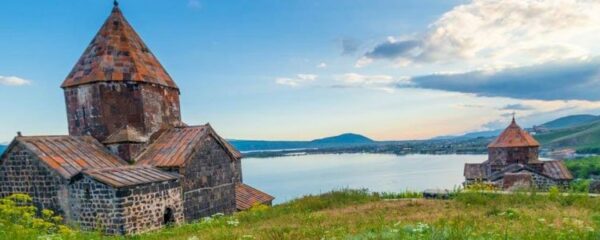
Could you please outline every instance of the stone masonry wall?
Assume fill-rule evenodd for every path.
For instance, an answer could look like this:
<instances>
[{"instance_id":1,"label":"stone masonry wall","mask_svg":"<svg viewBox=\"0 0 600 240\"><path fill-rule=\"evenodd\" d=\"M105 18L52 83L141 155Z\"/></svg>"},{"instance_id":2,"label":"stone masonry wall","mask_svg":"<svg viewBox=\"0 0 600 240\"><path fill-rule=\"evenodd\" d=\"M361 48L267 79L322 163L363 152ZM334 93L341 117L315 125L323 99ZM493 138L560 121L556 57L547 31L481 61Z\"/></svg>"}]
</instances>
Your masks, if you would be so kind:
<instances>
[{"instance_id":1,"label":"stone masonry wall","mask_svg":"<svg viewBox=\"0 0 600 240\"><path fill-rule=\"evenodd\" d=\"M64 92L67 109L67 116L70 135L80 136L90 134L101 142L109 136L127 125L141 130L144 135L148 136L164 126L178 126L181 122L179 103L179 94L178 90L151 84L131 82L99 82L65 89Z\"/></svg>"},{"instance_id":2,"label":"stone masonry wall","mask_svg":"<svg viewBox=\"0 0 600 240\"><path fill-rule=\"evenodd\" d=\"M98 182L84 175L82 179L76 181L71 185L72 217L83 230L99 230L107 234L135 234L158 229L164 226L166 210L170 209L174 223L181 223L183 219L183 209L181 197L181 189L177 181L150 184L129 188L116 189L112 187Z\"/></svg>"},{"instance_id":3,"label":"stone masonry wall","mask_svg":"<svg viewBox=\"0 0 600 240\"><path fill-rule=\"evenodd\" d=\"M28 150L19 144L8 150L9 151L4 159L0 159L0 198L16 193L22 193L30 195L33 199L33 204L39 209L49 209L54 211L58 214L64 214L68 211L66 181L60 176L51 170L33 154Z\"/></svg>"},{"instance_id":4,"label":"stone masonry wall","mask_svg":"<svg viewBox=\"0 0 600 240\"><path fill-rule=\"evenodd\" d=\"M88 177L84 177L76 181L70 185L71 212L73 221L72 223L84 230L89 231L102 231L107 234L119 234L123 230L119 219L123 217L123 213L117 209L116 196L116 190L109 186L98 182Z\"/></svg>"},{"instance_id":5,"label":"stone masonry wall","mask_svg":"<svg viewBox=\"0 0 600 240\"><path fill-rule=\"evenodd\" d=\"M232 213L236 210L235 203L235 187L236 175L231 165L232 159L218 142L213 137L209 136L202 141L205 141L190 160L189 159L184 168L180 169L180 173L183 177L182 183L184 194L184 214L186 220L194 220L217 213Z\"/></svg>"},{"instance_id":6,"label":"stone masonry wall","mask_svg":"<svg viewBox=\"0 0 600 240\"><path fill-rule=\"evenodd\" d=\"M119 209L123 209L124 214L123 225L124 223L125 234L135 234L158 229L164 226L167 219L165 219L167 211L171 212L172 216L172 224L179 224L184 222L184 212L182 198L182 191L179 181L165 182L152 184L129 189L122 189L117 191L118 203Z\"/></svg>"},{"instance_id":7,"label":"stone masonry wall","mask_svg":"<svg viewBox=\"0 0 600 240\"><path fill-rule=\"evenodd\" d=\"M506 166L514 163L527 164L531 160L538 160L538 148L534 147L518 147L514 148L488 148L490 164L490 174L496 171L500 170Z\"/></svg>"}]
</instances>

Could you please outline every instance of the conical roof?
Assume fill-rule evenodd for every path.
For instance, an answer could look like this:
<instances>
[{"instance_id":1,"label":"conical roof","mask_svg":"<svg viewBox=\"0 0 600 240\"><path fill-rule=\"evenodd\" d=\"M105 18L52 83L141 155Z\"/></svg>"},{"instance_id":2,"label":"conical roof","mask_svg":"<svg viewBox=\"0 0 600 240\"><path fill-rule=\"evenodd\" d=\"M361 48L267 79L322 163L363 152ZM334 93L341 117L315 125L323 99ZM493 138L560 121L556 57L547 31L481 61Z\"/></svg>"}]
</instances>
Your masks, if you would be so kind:
<instances>
[{"instance_id":1,"label":"conical roof","mask_svg":"<svg viewBox=\"0 0 600 240\"><path fill-rule=\"evenodd\" d=\"M493 148L523 147L539 147L540 145L529 133L521 128L516 122L513 117L511 124L501 133L499 137L494 140L488 147Z\"/></svg>"},{"instance_id":2,"label":"conical roof","mask_svg":"<svg viewBox=\"0 0 600 240\"><path fill-rule=\"evenodd\" d=\"M139 36L127 21L123 15L116 3L110 15L63 83L61 87L64 88L97 82L110 81L132 81L156 84L173 88L178 88L176 84Z\"/></svg>"}]
</instances>

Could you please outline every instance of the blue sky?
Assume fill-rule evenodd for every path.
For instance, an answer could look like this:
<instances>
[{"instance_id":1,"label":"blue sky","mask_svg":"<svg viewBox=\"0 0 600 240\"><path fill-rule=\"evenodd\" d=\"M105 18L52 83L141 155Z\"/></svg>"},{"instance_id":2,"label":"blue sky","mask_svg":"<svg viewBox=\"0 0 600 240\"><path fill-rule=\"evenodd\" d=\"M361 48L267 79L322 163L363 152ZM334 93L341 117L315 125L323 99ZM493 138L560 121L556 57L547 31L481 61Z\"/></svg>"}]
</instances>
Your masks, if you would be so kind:
<instances>
[{"instance_id":1,"label":"blue sky","mask_svg":"<svg viewBox=\"0 0 600 240\"><path fill-rule=\"evenodd\" d=\"M401 139L422 139L436 136L503 127L514 110L523 126L535 124L563 115L579 113L600 114L600 61L597 57L600 37L600 3L570 0L556 1L463 1L441 0L430 1L286 0L236 0L228 1L206 0L121 0L121 8L129 21L153 51L180 87L183 119L189 124L211 123L224 137L242 139L309 139L349 132L361 133L380 140ZM61 83L110 12L113 3L108 0L22 1L3 1L0 23L0 107L4 109L0 122L0 142L9 142L18 130L27 135L66 134L66 116Z\"/></svg>"}]
</instances>

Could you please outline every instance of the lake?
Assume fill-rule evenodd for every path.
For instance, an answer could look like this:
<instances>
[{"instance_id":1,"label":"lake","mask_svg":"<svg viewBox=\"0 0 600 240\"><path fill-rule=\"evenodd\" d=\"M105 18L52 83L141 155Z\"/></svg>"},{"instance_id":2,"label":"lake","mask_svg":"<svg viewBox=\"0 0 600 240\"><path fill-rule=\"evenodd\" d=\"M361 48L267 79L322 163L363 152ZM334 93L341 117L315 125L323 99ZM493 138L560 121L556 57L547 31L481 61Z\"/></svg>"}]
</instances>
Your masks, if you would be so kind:
<instances>
[{"instance_id":1,"label":"lake","mask_svg":"<svg viewBox=\"0 0 600 240\"><path fill-rule=\"evenodd\" d=\"M274 203L281 203L308 194L317 194L343 188L367 188L372 191L383 192L398 192L407 190L420 191L430 188L440 188L451 189L462 184L464 180L463 169L465 163L480 163L487 159L487 155L428 155L420 154L406 155L355 153L353 154L323 154L290 156L266 158L246 158L242 160L243 174L243 181L276 197Z\"/></svg>"}]
</instances>

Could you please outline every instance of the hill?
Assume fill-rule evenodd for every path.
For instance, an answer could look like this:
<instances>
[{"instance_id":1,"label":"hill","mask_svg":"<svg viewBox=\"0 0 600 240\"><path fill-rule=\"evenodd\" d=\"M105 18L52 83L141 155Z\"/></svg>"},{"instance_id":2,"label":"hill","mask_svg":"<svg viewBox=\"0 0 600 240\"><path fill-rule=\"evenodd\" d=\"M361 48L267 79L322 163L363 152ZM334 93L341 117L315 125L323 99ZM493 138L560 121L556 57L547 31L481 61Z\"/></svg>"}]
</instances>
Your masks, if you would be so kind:
<instances>
[{"instance_id":1,"label":"hill","mask_svg":"<svg viewBox=\"0 0 600 240\"><path fill-rule=\"evenodd\" d=\"M472 132L461 135L449 136L442 136L431 139L433 140L450 140L448 139L457 140L465 140L479 138L489 138L498 136L502 131L500 128L496 130Z\"/></svg>"},{"instance_id":2,"label":"hill","mask_svg":"<svg viewBox=\"0 0 600 240\"><path fill-rule=\"evenodd\" d=\"M579 152L600 152L600 119L595 121L586 123L582 123L569 127L555 129L545 133L541 133L534 136L545 148L574 148Z\"/></svg>"},{"instance_id":3,"label":"hill","mask_svg":"<svg viewBox=\"0 0 600 240\"><path fill-rule=\"evenodd\" d=\"M247 152L250 151L270 151L296 149L320 149L338 147L376 144L377 142L369 138L362 135L351 133L344 133L346 134L307 141L276 141L254 140L229 140L231 144L235 146L238 150Z\"/></svg>"},{"instance_id":4,"label":"hill","mask_svg":"<svg viewBox=\"0 0 600 240\"><path fill-rule=\"evenodd\" d=\"M350 133L346 133L340 135L326 138L318 139L311 141L312 144L365 144L374 143L375 141L367 137L357 134Z\"/></svg>"},{"instance_id":5,"label":"hill","mask_svg":"<svg viewBox=\"0 0 600 240\"><path fill-rule=\"evenodd\" d=\"M591 115L585 114L581 115L572 115L564 117L559 118L549 122L540 125L549 129L556 129L572 127L583 124L594 122L600 120L600 116Z\"/></svg>"}]
</instances>

